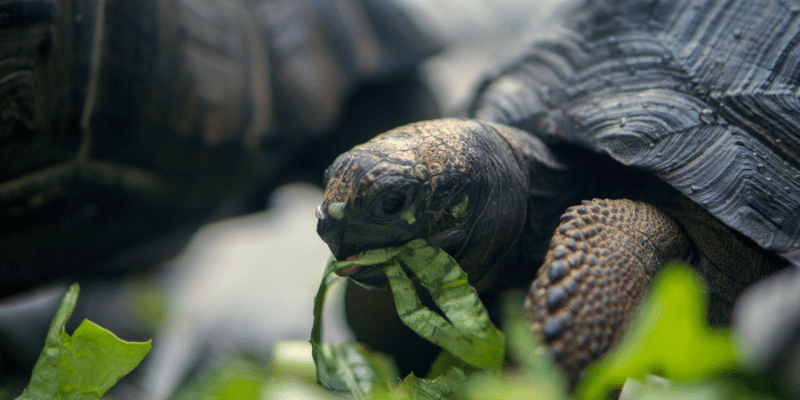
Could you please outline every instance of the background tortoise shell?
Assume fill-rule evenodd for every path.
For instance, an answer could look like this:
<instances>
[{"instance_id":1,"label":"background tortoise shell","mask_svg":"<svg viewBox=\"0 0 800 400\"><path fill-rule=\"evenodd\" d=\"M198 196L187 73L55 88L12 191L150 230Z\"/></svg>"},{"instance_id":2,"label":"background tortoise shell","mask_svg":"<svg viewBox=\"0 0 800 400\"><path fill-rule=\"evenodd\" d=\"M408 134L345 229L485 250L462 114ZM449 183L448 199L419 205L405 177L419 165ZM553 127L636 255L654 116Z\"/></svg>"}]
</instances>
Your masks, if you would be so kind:
<instances>
[{"instance_id":1,"label":"background tortoise shell","mask_svg":"<svg viewBox=\"0 0 800 400\"><path fill-rule=\"evenodd\" d=\"M428 36L394 2L347 0L330 7L323 3L290 1L218 2L158 0L127 2L32 0L0 3L0 23L5 32L0 49L0 236L0 298L55 279L112 276L153 265L175 254L204 222L264 209L266 195L282 181L318 175L335 155L380 130L412 120L437 116L438 109L415 73L415 65L442 46L438 38Z\"/></svg>"}]
</instances>

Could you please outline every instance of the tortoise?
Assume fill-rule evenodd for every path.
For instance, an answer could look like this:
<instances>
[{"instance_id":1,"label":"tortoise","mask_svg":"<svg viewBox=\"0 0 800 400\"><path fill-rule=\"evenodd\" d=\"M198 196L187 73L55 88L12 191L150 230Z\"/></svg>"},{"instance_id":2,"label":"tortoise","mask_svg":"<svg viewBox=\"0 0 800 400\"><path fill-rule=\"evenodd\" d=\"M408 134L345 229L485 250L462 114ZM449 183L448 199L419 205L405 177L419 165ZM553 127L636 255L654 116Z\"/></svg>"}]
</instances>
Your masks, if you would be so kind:
<instances>
[{"instance_id":1,"label":"tortoise","mask_svg":"<svg viewBox=\"0 0 800 400\"><path fill-rule=\"evenodd\" d=\"M516 41L511 52L484 76L468 109L467 117L417 122L388 131L338 157L325 173L326 194L318 212L317 231L338 260L352 259L364 250L397 245L422 236L457 259L484 300L508 289L527 289L525 309L558 362L574 381L581 370L615 344L653 276L668 260L685 260L697 270L710 287L709 321L726 325L738 294L751 283L789 265L800 266L800 14L800 6L784 1L593 0L576 5L557 30ZM367 266L342 273L370 288L386 286L385 277L378 268ZM351 304L350 320L384 318L367 305Z\"/></svg>"},{"instance_id":2,"label":"tortoise","mask_svg":"<svg viewBox=\"0 0 800 400\"><path fill-rule=\"evenodd\" d=\"M3 31L0 58L0 298L55 279L111 276L153 265L175 254L201 224L220 218L263 209L268 192L282 180L319 174L339 153L372 135L357 136L368 126L383 125L383 129L419 119L439 116L438 109L413 68L442 46L441 38L433 37L394 1L344 0L333 5L321 2L284 0L241 1L151 0L128 2L53 0L0 2L0 19ZM328 149L343 146L329 155L313 150L315 160L327 160L318 165L307 161L310 147L323 141ZM406 97L407 106L392 104Z\"/></svg>"}]
</instances>

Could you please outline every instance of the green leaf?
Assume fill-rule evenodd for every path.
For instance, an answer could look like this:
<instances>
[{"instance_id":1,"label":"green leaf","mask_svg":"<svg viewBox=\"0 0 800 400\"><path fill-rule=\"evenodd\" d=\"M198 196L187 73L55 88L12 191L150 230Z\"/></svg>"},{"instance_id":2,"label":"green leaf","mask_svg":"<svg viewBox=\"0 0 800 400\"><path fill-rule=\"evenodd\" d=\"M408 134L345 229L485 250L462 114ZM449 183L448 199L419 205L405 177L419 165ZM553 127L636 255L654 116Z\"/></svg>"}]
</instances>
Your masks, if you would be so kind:
<instances>
[{"instance_id":1,"label":"green leaf","mask_svg":"<svg viewBox=\"0 0 800 400\"><path fill-rule=\"evenodd\" d=\"M215 361L210 367L205 369L177 392L170 397L171 400L256 400L264 398L263 395L272 379L263 360L250 358L242 355L237 355ZM309 396L309 400L314 398Z\"/></svg>"},{"instance_id":2,"label":"green leaf","mask_svg":"<svg viewBox=\"0 0 800 400\"><path fill-rule=\"evenodd\" d=\"M468 282L467 276L453 258L439 248L431 245L423 239L416 239L404 245L393 261L384 266L392 290L398 314L403 322L421 336L438 345L452 354L470 364L481 369L500 368L505 364L505 336L491 321L485 308L474 289ZM444 317L422 305L411 280L405 273L401 264L413 272L420 282L430 293L435 303L444 312Z\"/></svg>"},{"instance_id":3,"label":"green leaf","mask_svg":"<svg viewBox=\"0 0 800 400\"><path fill-rule=\"evenodd\" d=\"M560 397L558 393L550 390L551 385L532 375L522 372L507 372L500 374L485 371L473 376L458 392L458 398L467 400L563 400L569 397Z\"/></svg>"},{"instance_id":4,"label":"green leaf","mask_svg":"<svg viewBox=\"0 0 800 400\"><path fill-rule=\"evenodd\" d=\"M402 246L371 250L361 253L355 260L339 262L332 258L325 269L325 273L314 301L314 325L311 332L312 353L317 367L317 379L321 385L335 391L350 391L357 398L365 397L372 387L368 382L376 378L367 374L358 375L353 372L353 366L363 362L353 357L355 353L348 353L340 347L332 346L322 342L322 310L327 290L337 279L330 277L331 272L357 265L379 265L386 272L400 319L421 336L440 346L457 357L478 368L501 368L505 360L505 336L491 321L487 312L474 289L467 280L467 276L455 260L442 250L431 245L425 239L416 239ZM436 304L444 312L444 317L422 305L413 283L403 270L402 265L410 269L428 291Z\"/></svg>"},{"instance_id":5,"label":"green leaf","mask_svg":"<svg viewBox=\"0 0 800 400\"><path fill-rule=\"evenodd\" d=\"M79 284L72 284L66 293L49 328L44 347L35 365L27 388L18 399L41 399L56 398L58 391L57 377L60 367L60 358L63 339L61 334L76 305L79 292Z\"/></svg>"},{"instance_id":6,"label":"green leaf","mask_svg":"<svg viewBox=\"0 0 800 400\"><path fill-rule=\"evenodd\" d=\"M432 400L448 398L452 397L467 380L466 374L460 368L454 367L445 374L441 375L434 379L426 379L418 378L411 374L404 379L404 383L412 385L413 389L413 399L426 400Z\"/></svg>"},{"instance_id":7,"label":"green leaf","mask_svg":"<svg viewBox=\"0 0 800 400\"><path fill-rule=\"evenodd\" d=\"M733 340L728 329L710 327L706 322L706 299L701 280L694 271L681 264L673 264L665 267L659 275L627 332L613 351L590 368L588 375L578 388L576 399L600 399L611 390L621 386L629 376L638 379L644 379L646 375L653 374L676 380L696 380L709 378L737 367Z\"/></svg>"},{"instance_id":8,"label":"green leaf","mask_svg":"<svg viewBox=\"0 0 800 400\"><path fill-rule=\"evenodd\" d=\"M89 399L100 398L123 377L129 373L140 363L151 348L151 342L128 342L120 339L110 331L88 320L84 320L71 337L62 331L63 345L60 360L60 370L58 376L59 395L64 398L83 399Z\"/></svg>"},{"instance_id":9,"label":"green leaf","mask_svg":"<svg viewBox=\"0 0 800 400\"><path fill-rule=\"evenodd\" d=\"M330 273L337 267L337 262L332 257L327 266L314 303L314 321L311 334L310 343L312 347L312 356L317 370L317 383L329 390L341 393L348 393L357 399L366 399L376 383L382 380L370 366L368 359L365 357L366 349L357 344L349 344L333 345L322 341L322 315L325 297L330 286L340 279Z\"/></svg>"},{"instance_id":10,"label":"green leaf","mask_svg":"<svg viewBox=\"0 0 800 400\"><path fill-rule=\"evenodd\" d=\"M466 363L459 358L444 350L443 350L431 364L426 379L434 379L440 376L448 374L453 368L458 368L468 374L480 370Z\"/></svg>"},{"instance_id":11,"label":"green leaf","mask_svg":"<svg viewBox=\"0 0 800 400\"><path fill-rule=\"evenodd\" d=\"M510 358L518 365L512 368L507 368L502 374L486 371L474 375L458 393L460 399L501 399L505 400L520 399L534 399L565 400L569 398L566 380L556 365L548 348L533 335L523 307L523 294L519 292L508 292L501 298L503 309L503 324L508 340Z\"/></svg>"},{"instance_id":12,"label":"green leaf","mask_svg":"<svg viewBox=\"0 0 800 400\"><path fill-rule=\"evenodd\" d=\"M66 293L49 329L44 348L35 366L27 390L17 399L99 399L121 378L135 368L149 351L151 346L149 341L144 343L123 341L107 330L85 319L71 337L64 332L64 327L75 307L80 287L74 283Z\"/></svg>"},{"instance_id":13,"label":"green leaf","mask_svg":"<svg viewBox=\"0 0 800 400\"><path fill-rule=\"evenodd\" d=\"M740 381L729 379L710 379L694 381L672 381L647 379L645 382L634 379L629 379L625 384L624 392L626 392L627 398L636 399L661 400L688 399L719 400L768 400L777 398L767 394L754 391Z\"/></svg>"},{"instance_id":14,"label":"green leaf","mask_svg":"<svg viewBox=\"0 0 800 400\"><path fill-rule=\"evenodd\" d=\"M317 380L322 386L334 391L350 394L359 400L379 392L394 398L439 398L452 394L466 378L463 365L444 368L442 375L432 380L409 376L395 389L391 389L394 385L385 368L380 372L375 360L367 351L347 344L335 346L322 342L322 311L327 290L338 278L330 276L331 272L357 265L380 265L387 274L399 316L403 322L420 335L440 346L459 359L479 368L500 369L505 361L505 337L491 321L475 290L469 285L466 274L451 256L422 239L417 239L402 246L371 250L361 253L355 260L339 262L332 258L327 266L315 300L314 321L311 337L312 353L317 369ZM422 305L412 281L406 274L401 264L411 270L428 291L436 304L444 312L443 316Z\"/></svg>"}]
</instances>

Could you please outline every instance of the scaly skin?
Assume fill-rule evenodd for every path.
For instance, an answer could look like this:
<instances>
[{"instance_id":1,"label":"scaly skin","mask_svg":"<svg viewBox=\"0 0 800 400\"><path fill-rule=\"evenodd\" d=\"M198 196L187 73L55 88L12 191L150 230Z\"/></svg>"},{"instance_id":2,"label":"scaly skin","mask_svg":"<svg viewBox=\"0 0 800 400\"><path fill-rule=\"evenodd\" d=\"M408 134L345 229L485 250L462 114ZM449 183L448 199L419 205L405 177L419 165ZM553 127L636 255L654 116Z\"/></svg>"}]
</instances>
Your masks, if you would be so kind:
<instances>
[{"instance_id":1,"label":"scaly skin","mask_svg":"<svg viewBox=\"0 0 800 400\"><path fill-rule=\"evenodd\" d=\"M453 256L470 276L472 284L480 290L485 289L492 283L498 270L497 266L516 241L524 227L527 204L528 171L526 166L516 162L515 149L507 143L493 125L480 122L444 119L417 123L392 130L340 156L326 172L327 189L324 201L319 210L318 232L340 261L368 249L399 245L418 237L424 237ZM377 286L384 278L380 272L365 268L353 274L354 279Z\"/></svg>"},{"instance_id":2,"label":"scaly skin","mask_svg":"<svg viewBox=\"0 0 800 400\"><path fill-rule=\"evenodd\" d=\"M568 208L553 236L543 264L526 297L525 306L557 360L574 380L583 368L606 352L616 341L660 266L671 260L686 258L690 249L688 239L678 224L671 218L650 204L623 199L617 200L593 200Z\"/></svg>"}]
</instances>

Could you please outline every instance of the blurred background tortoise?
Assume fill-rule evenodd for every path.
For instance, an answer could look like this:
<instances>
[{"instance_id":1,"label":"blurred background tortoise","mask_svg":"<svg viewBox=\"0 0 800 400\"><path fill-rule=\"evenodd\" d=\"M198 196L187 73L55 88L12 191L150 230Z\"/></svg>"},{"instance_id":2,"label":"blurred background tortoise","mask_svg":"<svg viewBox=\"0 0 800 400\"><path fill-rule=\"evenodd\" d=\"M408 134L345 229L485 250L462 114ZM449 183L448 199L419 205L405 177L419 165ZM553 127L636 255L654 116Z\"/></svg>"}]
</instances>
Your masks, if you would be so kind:
<instances>
[{"instance_id":1,"label":"blurred background tortoise","mask_svg":"<svg viewBox=\"0 0 800 400\"><path fill-rule=\"evenodd\" d=\"M728 323L734 300L749 284L788 265L800 266L800 50L800 7L788 1L636 1L588 1L574 8L562 27L543 37L514 43L514 51L486 75L468 111L469 119L443 119L416 123L389 131L339 157L326 173L326 197L319 211L318 232L339 261L355 256L363 250L400 244L423 236L456 258L488 305L504 289L528 289L526 304L532 323L574 381L584 367L612 347L660 265L674 259L689 261L707 281L711 299L709 317L712 323ZM418 338L398 330L387 294L366 292L351 284L348 288L348 318L360 340L398 356L406 369L422 368L431 357L400 350ZM385 285L385 276L376 268L366 267L349 272L351 279L369 286Z\"/></svg>"},{"instance_id":2,"label":"blurred background tortoise","mask_svg":"<svg viewBox=\"0 0 800 400\"><path fill-rule=\"evenodd\" d=\"M155 0L134 2L33 0L0 3L1 25L4 33L0 53L0 245L0 296L6 296L58 278L117 274L152 265L176 253L195 230L204 223L265 208L267 194L280 183L317 175L338 153L374 134L376 127L393 119L398 123L438 115L438 107L416 73L419 62L442 48L442 39L431 36L396 3L377 1L340 1L328 4L314 1L181 1ZM407 106L391 105L401 98Z\"/></svg>"}]
</instances>

